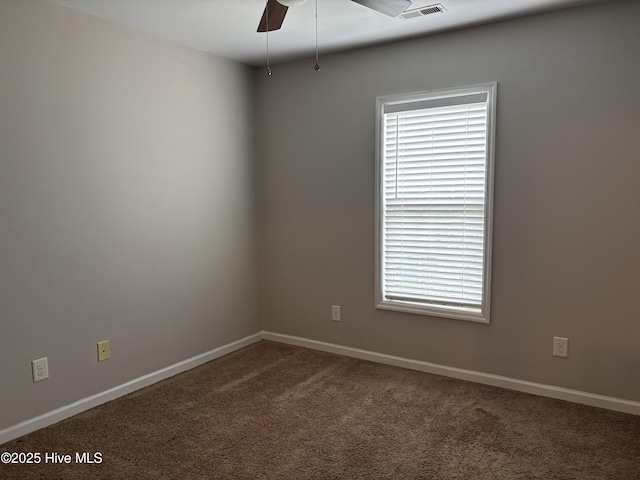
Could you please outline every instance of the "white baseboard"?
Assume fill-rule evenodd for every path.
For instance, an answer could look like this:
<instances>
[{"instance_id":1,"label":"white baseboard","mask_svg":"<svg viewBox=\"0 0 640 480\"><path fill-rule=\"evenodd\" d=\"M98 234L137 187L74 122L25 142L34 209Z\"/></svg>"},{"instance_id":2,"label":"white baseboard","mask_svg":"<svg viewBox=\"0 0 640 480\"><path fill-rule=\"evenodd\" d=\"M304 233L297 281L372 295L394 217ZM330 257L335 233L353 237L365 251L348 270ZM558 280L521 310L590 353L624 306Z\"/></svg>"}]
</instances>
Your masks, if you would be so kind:
<instances>
[{"instance_id":1,"label":"white baseboard","mask_svg":"<svg viewBox=\"0 0 640 480\"><path fill-rule=\"evenodd\" d=\"M304 338L262 331L262 339L304 347L394 366L455 378L556 399L632 414L640 416L640 402L622 399L549 385L475 371L456 368L363 350L318 341Z\"/></svg>"},{"instance_id":2,"label":"white baseboard","mask_svg":"<svg viewBox=\"0 0 640 480\"><path fill-rule=\"evenodd\" d=\"M11 440L48 426L75 415L125 395L198 366L249 345L262 340L262 331L254 334L169 366L159 370L137 378L118 386L59 408L0 431L0 445Z\"/></svg>"},{"instance_id":3,"label":"white baseboard","mask_svg":"<svg viewBox=\"0 0 640 480\"><path fill-rule=\"evenodd\" d=\"M636 415L640 415L640 402L601 395L480 372L450 367L427 362L389 355L293 336L262 331L204 353L135 379L121 385L62 407L0 431L0 444L4 443L53 424L70 417L205 363L264 339L347 356L370 361L474 382L577 403Z\"/></svg>"}]
</instances>

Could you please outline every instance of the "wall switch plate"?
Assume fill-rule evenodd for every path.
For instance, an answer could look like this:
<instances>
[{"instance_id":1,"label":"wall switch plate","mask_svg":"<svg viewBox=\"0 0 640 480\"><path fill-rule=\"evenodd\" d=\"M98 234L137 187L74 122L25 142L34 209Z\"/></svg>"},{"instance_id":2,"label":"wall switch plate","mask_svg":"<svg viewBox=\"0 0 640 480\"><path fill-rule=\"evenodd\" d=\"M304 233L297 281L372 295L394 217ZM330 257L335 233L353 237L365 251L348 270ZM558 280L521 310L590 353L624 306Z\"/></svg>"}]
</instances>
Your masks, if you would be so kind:
<instances>
[{"instance_id":1,"label":"wall switch plate","mask_svg":"<svg viewBox=\"0 0 640 480\"><path fill-rule=\"evenodd\" d=\"M564 357L564 358L568 357L568 338L560 337L553 337L553 355L559 357Z\"/></svg>"},{"instance_id":2,"label":"wall switch plate","mask_svg":"<svg viewBox=\"0 0 640 480\"><path fill-rule=\"evenodd\" d=\"M332 320L335 321L341 321L341 308L340 306L332 305Z\"/></svg>"},{"instance_id":3,"label":"wall switch plate","mask_svg":"<svg viewBox=\"0 0 640 480\"><path fill-rule=\"evenodd\" d=\"M48 363L48 359L49 358L45 357L40 359L32 361L32 368L33 382L37 382L49 378Z\"/></svg>"},{"instance_id":4,"label":"wall switch plate","mask_svg":"<svg viewBox=\"0 0 640 480\"><path fill-rule=\"evenodd\" d=\"M109 340L105 340L105 341L98 342L97 346L98 350L98 361L100 362L106 360L110 358L110 349Z\"/></svg>"}]
</instances>

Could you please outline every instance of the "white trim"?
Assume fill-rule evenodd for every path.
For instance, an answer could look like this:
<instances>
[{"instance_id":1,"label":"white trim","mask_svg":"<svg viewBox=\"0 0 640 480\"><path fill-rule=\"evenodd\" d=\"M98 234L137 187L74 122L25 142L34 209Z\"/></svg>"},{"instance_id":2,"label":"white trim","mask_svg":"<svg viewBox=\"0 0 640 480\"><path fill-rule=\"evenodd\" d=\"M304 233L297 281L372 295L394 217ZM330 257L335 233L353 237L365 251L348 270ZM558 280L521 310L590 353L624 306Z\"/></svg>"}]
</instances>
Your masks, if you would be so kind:
<instances>
[{"instance_id":1,"label":"white trim","mask_svg":"<svg viewBox=\"0 0 640 480\"><path fill-rule=\"evenodd\" d=\"M374 306L379 309L404 312L460 320L468 321L485 324L490 324L489 319L483 315L480 311L476 312L472 311L466 312L460 307L452 307L433 305L426 306L419 304L415 304L411 302L398 300L382 300Z\"/></svg>"},{"instance_id":2,"label":"white trim","mask_svg":"<svg viewBox=\"0 0 640 480\"><path fill-rule=\"evenodd\" d=\"M537 395L636 415L640 415L640 402L596 394L550 385L543 384L497 375L481 372L450 367L427 362L373 352L304 338L263 331L263 339L347 356L375 362L459 379Z\"/></svg>"},{"instance_id":3,"label":"white trim","mask_svg":"<svg viewBox=\"0 0 640 480\"><path fill-rule=\"evenodd\" d=\"M407 94L380 96L376 98L375 163L375 287L374 295L376 308L402 312L490 324L490 314L492 261L492 246L494 191L495 147L497 103L497 81L469 86L430 90ZM385 300L383 293L384 278L383 267L383 223L382 218L384 214L383 195L382 153L384 145L382 135L385 106L394 106L419 102L423 99L430 101L446 98L466 96L486 92L487 114L487 138L485 190L485 215L483 285L482 303L478 312L456 307L447 307L396 300Z\"/></svg>"},{"instance_id":4,"label":"white trim","mask_svg":"<svg viewBox=\"0 0 640 480\"><path fill-rule=\"evenodd\" d=\"M451 367L363 350L304 338L266 331L265 330L143 376L116 387L46 413L0 431L0 445L9 441L53 424L70 417L178 374L262 340L266 340L298 346L375 362L479 383L532 394L636 415L640 415L640 402L521 380L513 378Z\"/></svg>"},{"instance_id":5,"label":"white trim","mask_svg":"<svg viewBox=\"0 0 640 480\"><path fill-rule=\"evenodd\" d=\"M137 378L118 386L59 408L0 431L0 444L1 444L48 426L75 415L143 388L193 368L262 340L262 331L206 352Z\"/></svg>"}]
</instances>

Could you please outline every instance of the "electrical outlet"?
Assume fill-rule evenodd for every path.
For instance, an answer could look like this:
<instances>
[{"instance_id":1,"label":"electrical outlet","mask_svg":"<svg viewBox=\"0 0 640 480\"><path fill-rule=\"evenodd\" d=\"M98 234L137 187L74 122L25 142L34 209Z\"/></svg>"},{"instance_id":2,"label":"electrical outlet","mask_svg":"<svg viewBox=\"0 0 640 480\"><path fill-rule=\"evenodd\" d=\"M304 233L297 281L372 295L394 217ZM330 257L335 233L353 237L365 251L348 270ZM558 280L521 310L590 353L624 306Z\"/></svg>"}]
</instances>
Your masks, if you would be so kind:
<instances>
[{"instance_id":1,"label":"electrical outlet","mask_svg":"<svg viewBox=\"0 0 640 480\"><path fill-rule=\"evenodd\" d=\"M341 308L340 306L332 305L332 320L335 321L341 321Z\"/></svg>"},{"instance_id":2,"label":"electrical outlet","mask_svg":"<svg viewBox=\"0 0 640 480\"><path fill-rule=\"evenodd\" d=\"M37 382L48 378L49 376L48 363L48 359L49 358L45 357L40 359L32 361L32 368L33 382Z\"/></svg>"},{"instance_id":3,"label":"electrical outlet","mask_svg":"<svg viewBox=\"0 0 640 480\"><path fill-rule=\"evenodd\" d=\"M97 346L98 350L98 361L100 362L106 360L110 358L110 349L109 340L105 340L105 341L98 342Z\"/></svg>"},{"instance_id":4,"label":"electrical outlet","mask_svg":"<svg viewBox=\"0 0 640 480\"><path fill-rule=\"evenodd\" d=\"M553 355L559 357L564 357L564 358L568 357L568 338L560 337L553 337Z\"/></svg>"}]
</instances>

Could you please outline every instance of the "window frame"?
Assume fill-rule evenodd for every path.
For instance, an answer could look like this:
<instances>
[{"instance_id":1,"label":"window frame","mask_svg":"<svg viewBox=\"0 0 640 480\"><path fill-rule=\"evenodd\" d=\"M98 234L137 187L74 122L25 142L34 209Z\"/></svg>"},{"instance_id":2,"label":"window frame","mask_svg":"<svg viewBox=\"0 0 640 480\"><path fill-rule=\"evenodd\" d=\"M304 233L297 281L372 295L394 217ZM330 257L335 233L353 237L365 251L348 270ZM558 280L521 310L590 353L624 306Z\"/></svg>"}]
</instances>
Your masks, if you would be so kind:
<instances>
[{"instance_id":1,"label":"window frame","mask_svg":"<svg viewBox=\"0 0 640 480\"><path fill-rule=\"evenodd\" d=\"M375 196L375 308L389 310L489 324L490 319L493 213L495 155L495 138L497 81L462 87L438 89L399 95L380 96L376 98L376 111ZM382 244L384 232L383 211L384 194L383 189L384 107L390 105L412 104L417 102L487 92L487 132L485 178L483 283L482 302L479 310L458 307L385 299L383 295L384 269Z\"/></svg>"}]
</instances>

